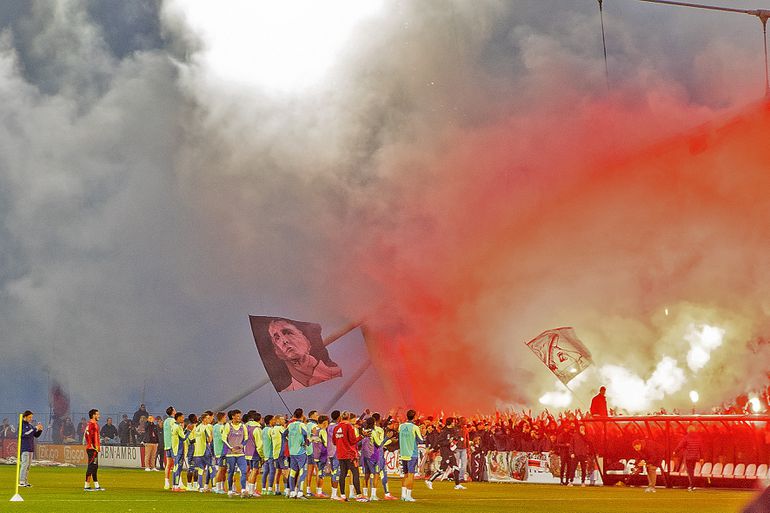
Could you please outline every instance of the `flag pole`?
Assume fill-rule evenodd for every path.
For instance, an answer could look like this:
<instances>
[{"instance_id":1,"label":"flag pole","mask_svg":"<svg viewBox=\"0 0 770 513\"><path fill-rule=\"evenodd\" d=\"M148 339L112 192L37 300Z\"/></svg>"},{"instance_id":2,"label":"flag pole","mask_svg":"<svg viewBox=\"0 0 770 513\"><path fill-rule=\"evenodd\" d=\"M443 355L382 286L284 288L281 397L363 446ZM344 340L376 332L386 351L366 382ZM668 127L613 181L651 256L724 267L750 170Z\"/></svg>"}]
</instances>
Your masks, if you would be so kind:
<instances>
[{"instance_id":1,"label":"flag pole","mask_svg":"<svg viewBox=\"0 0 770 513\"><path fill-rule=\"evenodd\" d=\"M20 466L21 445L22 427L23 415L19 414L18 434L17 441L17 453L16 478L15 495L9 500L12 502L22 502L23 499L19 493Z\"/></svg>"}]
</instances>

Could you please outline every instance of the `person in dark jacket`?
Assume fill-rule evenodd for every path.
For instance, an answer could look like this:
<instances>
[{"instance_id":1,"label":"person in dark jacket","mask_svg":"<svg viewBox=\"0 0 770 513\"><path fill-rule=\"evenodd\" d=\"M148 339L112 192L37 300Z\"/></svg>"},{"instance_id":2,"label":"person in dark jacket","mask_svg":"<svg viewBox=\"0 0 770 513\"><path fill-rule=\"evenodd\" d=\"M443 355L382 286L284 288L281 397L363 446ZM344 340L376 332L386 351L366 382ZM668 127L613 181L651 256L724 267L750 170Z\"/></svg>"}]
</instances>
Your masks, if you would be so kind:
<instances>
[{"instance_id":1,"label":"person in dark jacket","mask_svg":"<svg viewBox=\"0 0 770 513\"><path fill-rule=\"evenodd\" d=\"M434 437L434 442L440 453L441 459L440 468L433 473L431 477L425 480L425 484L429 489L433 489L433 482L444 473L451 469L455 485L456 490L466 489L460 484L459 477L459 466L455 455L455 451L459 442L464 434L456 427L454 418L447 417L445 427Z\"/></svg>"},{"instance_id":2,"label":"person in dark jacket","mask_svg":"<svg viewBox=\"0 0 770 513\"><path fill-rule=\"evenodd\" d=\"M141 417L145 417L145 421L149 414L144 404L140 404L139 408L133 415L132 422L134 426L139 426L140 424Z\"/></svg>"},{"instance_id":3,"label":"person in dark jacket","mask_svg":"<svg viewBox=\"0 0 770 513\"><path fill-rule=\"evenodd\" d=\"M26 410L22 415L21 438L21 446L20 451L21 455L20 464L20 469L19 486L26 487L31 487L28 481L28 474L34 451L34 439L40 437L43 431L43 426L39 423L35 426L32 425L33 419L33 412Z\"/></svg>"},{"instance_id":4,"label":"person in dark jacket","mask_svg":"<svg viewBox=\"0 0 770 513\"><path fill-rule=\"evenodd\" d=\"M687 429L687 433L681 440L673 452L676 454L681 454L683 457L688 477L688 491L694 491L694 474L696 463L702 460L702 450L703 442L694 425L690 425Z\"/></svg>"},{"instance_id":5,"label":"person in dark jacket","mask_svg":"<svg viewBox=\"0 0 770 513\"><path fill-rule=\"evenodd\" d=\"M60 430L62 443L66 444L77 443L77 434L75 426L72 422L71 418L69 416L65 418Z\"/></svg>"},{"instance_id":6,"label":"person in dark jacket","mask_svg":"<svg viewBox=\"0 0 770 513\"><path fill-rule=\"evenodd\" d=\"M118 437L118 431L116 426L112 422L112 418L108 416L106 424L102 426L100 434L101 434L104 444L113 444L117 441Z\"/></svg>"},{"instance_id":7,"label":"person in dark jacket","mask_svg":"<svg viewBox=\"0 0 770 513\"><path fill-rule=\"evenodd\" d=\"M602 386L599 390L598 394L592 398L590 409L591 416L604 417L608 417L608 410L606 398L606 387Z\"/></svg>"},{"instance_id":8,"label":"person in dark jacket","mask_svg":"<svg viewBox=\"0 0 770 513\"><path fill-rule=\"evenodd\" d=\"M651 440L641 439L633 441L632 446L635 452L636 466L645 469L647 474L648 485L644 492L655 492L657 476L657 471L663 458L663 451L657 443Z\"/></svg>"},{"instance_id":9,"label":"person in dark jacket","mask_svg":"<svg viewBox=\"0 0 770 513\"><path fill-rule=\"evenodd\" d=\"M118 435L120 439L120 444L124 446L133 445L132 435L133 431L131 421L128 417L128 415L124 414L120 423L118 426Z\"/></svg>"},{"instance_id":10,"label":"person in dark jacket","mask_svg":"<svg viewBox=\"0 0 770 513\"><path fill-rule=\"evenodd\" d=\"M585 479L587 475L588 463L593 457L594 452L592 444L587 438L585 425L581 424L576 432L572 434L570 445L571 454L570 455L570 461L571 467L569 473L569 482L572 483L574 481L577 467L579 463L581 470L581 486L586 487Z\"/></svg>"},{"instance_id":11,"label":"person in dark jacket","mask_svg":"<svg viewBox=\"0 0 770 513\"><path fill-rule=\"evenodd\" d=\"M568 479L569 475L569 470L571 466L571 455L573 454L571 449L572 441L572 427L568 422L564 427L563 431L557 435L556 446L560 461L560 484L565 485L571 485Z\"/></svg>"}]
</instances>

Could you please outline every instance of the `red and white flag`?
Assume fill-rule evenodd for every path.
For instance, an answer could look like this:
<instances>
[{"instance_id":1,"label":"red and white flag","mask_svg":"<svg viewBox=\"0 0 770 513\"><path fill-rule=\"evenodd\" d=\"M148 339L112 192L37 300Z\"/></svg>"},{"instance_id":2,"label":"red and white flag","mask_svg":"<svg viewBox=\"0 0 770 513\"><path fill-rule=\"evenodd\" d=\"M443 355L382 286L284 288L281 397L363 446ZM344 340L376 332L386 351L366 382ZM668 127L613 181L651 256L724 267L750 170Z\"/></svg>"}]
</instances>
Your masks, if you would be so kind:
<instances>
[{"instance_id":1,"label":"red and white flag","mask_svg":"<svg viewBox=\"0 0 770 513\"><path fill-rule=\"evenodd\" d=\"M569 326L545 331L526 344L535 354L554 374L565 385L593 363L590 352L576 335L574 329Z\"/></svg>"}]
</instances>

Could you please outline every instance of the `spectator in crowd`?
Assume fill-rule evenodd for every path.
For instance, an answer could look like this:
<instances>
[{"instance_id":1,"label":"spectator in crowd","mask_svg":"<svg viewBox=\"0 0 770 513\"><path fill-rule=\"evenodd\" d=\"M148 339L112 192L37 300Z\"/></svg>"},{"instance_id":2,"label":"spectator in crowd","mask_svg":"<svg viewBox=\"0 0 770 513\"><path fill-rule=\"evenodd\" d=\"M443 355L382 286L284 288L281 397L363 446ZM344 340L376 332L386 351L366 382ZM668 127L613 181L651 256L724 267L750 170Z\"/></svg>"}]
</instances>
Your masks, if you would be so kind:
<instances>
[{"instance_id":1,"label":"spectator in crowd","mask_svg":"<svg viewBox=\"0 0 770 513\"><path fill-rule=\"evenodd\" d=\"M697 461L703 461L702 452L703 442L694 424L687 427L687 432L681 440L673 453L682 455L687 472L688 480L688 491L694 491L694 472Z\"/></svg>"},{"instance_id":2,"label":"spectator in crowd","mask_svg":"<svg viewBox=\"0 0 770 513\"><path fill-rule=\"evenodd\" d=\"M572 448L572 433L571 426L567 424L564 430L557 435L556 446L558 452L560 463L560 484L570 486L573 484L569 481L569 475L571 464L571 456L575 454Z\"/></svg>"},{"instance_id":3,"label":"spectator in crowd","mask_svg":"<svg viewBox=\"0 0 770 513\"><path fill-rule=\"evenodd\" d=\"M594 396L591 402L590 411L592 416L604 417L608 417L608 410L606 396L606 387L602 386L599 390L598 394Z\"/></svg>"},{"instance_id":4,"label":"spectator in crowd","mask_svg":"<svg viewBox=\"0 0 770 513\"><path fill-rule=\"evenodd\" d=\"M8 418L4 418L0 427L0 439L16 439L16 431L13 425L10 424Z\"/></svg>"},{"instance_id":5,"label":"spectator in crowd","mask_svg":"<svg viewBox=\"0 0 770 513\"><path fill-rule=\"evenodd\" d=\"M594 451L593 446L588 438L585 425L581 424L572 436L571 445L572 454L571 457L570 483L574 482L577 467L579 463L581 470L581 486L587 486L585 483L589 468L593 467L588 463L593 460Z\"/></svg>"},{"instance_id":6,"label":"spectator in crowd","mask_svg":"<svg viewBox=\"0 0 770 513\"><path fill-rule=\"evenodd\" d=\"M21 446L20 451L21 455L20 464L20 469L19 486L26 487L31 487L28 481L28 474L34 451L34 439L40 437L43 431L43 426L39 423L35 426L32 425L33 419L33 412L26 410L22 415L21 438Z\"/></svg>"},{"instance_id":7,"label":"spectator in crowd","mask_svg":"<svg viewBox=\"0 0 770 513\"><path fill-rule=\"evenodd\" d=\"M147 417L141 416L138 423L132 421L132 427L135 428L135 439L137 443L143 443L144 439L147 419Z\"/></svg>"},{"instance_id":8,"label":"spectator in crowd","mask_svg":"<svg viewBox=\"0 0 770 513\"><path fill-rule=\"evenodd\" d=\"M134 426L139 426L141 423L141 417L145 417L145 422L147 417L149 417L149 413L146 409L145 404L140 404L139 408L133 415L132 422Z\"/></svg>"},{"instance_id":9,"label":"spectator in crowd","mask_svg":"<svg viewBox=\"0 0 770 513\"><path fill-rule=\"evenodd\" d=\"M120 444L124 446L133 445L132 435L133 433L131 421L127 414L123 414L122 419L118 427L118 435L120 439Z\"/></svg>"},{"instance_id":10,"label":"spectator in crowd","mask_svg":"<svg viewBox=\"0 0 770 513\"><path fill-rule=\"evenodd\" d=\"M82 417L77 427L77 440L83 440L83 438L88 422L85 417Z\"/></svg>"},{"instance_id":11,"label":"spectator in crowd","mask_svg":"<svg viewBox=\"0 0 770 513\"><path fill-rule=\"evenodd\" d=\"M118 442L118 431L116 426L114 425L111 417L108 417L105 425L101 429L101 435L105 445L114 444Z\"/></svg>"},{"instance_id":12,"label":"spectator in crowd","mask_svg":"<svg viewBox=\"0 0 770 513\"><path fill-rule=\"evenodd\" d=\"M155 464L157 456L159 439L159 431L153 416L149 416L144 422L143 431L143 442L145 449L145 459L144 463L145 467L145 471L157 471L156 464Z\"/></svg>"},{"instance_id":13,"label":"spectator in crowd","mask_svg":"<svg viewBox=\"0 0 770 513\"><path fill-rule=\"evenodd\" d=\"M164 446L163 425L163 420L160 415L154 420L158 434L157 461L158 462L154 464L154 468L165 469L165 451L166 447Z\"/></svg>"},{"instance_id":14,"label":"spectator in crowd","mask_svg":"<svg viewBox=\"0 0 770 513\"><path fill-rule=\"evenodd\" d=\"M70 417L68 415L64 420L60 430L62 443L66 444L77 443L77 432L75 427Z\"/></svg>"},{"instance_id":15,"label":"spectator in crowd","mask_svg":"<svg viewBox=\"0 0 770 513\"><path fill-rule=\"evenodd\" d=\"M468 464L468 454L467 449L469 441L469 435L467 427L467 421L465 417L460 417L457 426L458 435L456 444L455 455L456 462L459 468L459 481L462 482L466 480L466 475L465 475Z\"/></svg>"},{"instance_id":16,"label":"spectator in crowd","mask_svg":"<svg viewBox=\"0 0 770 513\"><path fill-rule=\"evenodd\" d=\"M638 439L633 441L632 446L635 452L636 466L645 469L647 473L648 485L644 492L655 492L657 476L657 472L663 458L663 453L662 449L656 442L646 439Z\"/></svg>"},{"instance_id":17,"label":"spectator in crowd","mask_svg":"<svg viewBox=\"0 0 770 513\"><path fill-rule=\"evenodd\" d=\"M51 420L51 432L52 442L55 444L63 444L62 429L64 421L64 418L60 416L54 415Z\"/></svg>"}]
</instances>

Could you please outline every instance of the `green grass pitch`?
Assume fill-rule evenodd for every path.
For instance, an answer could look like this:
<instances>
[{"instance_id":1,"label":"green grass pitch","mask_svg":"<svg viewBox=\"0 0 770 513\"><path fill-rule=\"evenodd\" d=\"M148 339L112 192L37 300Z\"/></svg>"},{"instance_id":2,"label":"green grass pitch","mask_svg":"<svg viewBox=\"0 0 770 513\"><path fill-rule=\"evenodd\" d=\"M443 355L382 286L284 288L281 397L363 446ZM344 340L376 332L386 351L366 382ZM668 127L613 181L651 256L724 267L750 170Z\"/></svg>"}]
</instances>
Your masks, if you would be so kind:
<instances>
[{"instance_id":1,"label":"green grass pitch","mask_svg":"<svg viewBox=\"0 0 770 513\"><path fill-rule=\"evenodd\" d=\"M99 470L100 484L107 489L102 493L82 491L84 468L31 468L30 480L34 487L19 489L25 502L9 502L14 492L15 466L2 466L0 470L0 480L4 494L0 503L0 511L39 512L134 512L205 511L256 511L304 512L323 511L402 511L475 513L510 512L545 513L561 512L578 513L632 513L639 512L662 513L694 512L703 513L737 513L754 497L755 491L704 489L695 491L658 489L656 494L644 493L643 489L607 487L569 488L551 485L470 483L467 490L455 491L450 483L436 483L432 491L427 489L421 480L416 482L413 494L418 502L384 501L373 503L342 503L319 499L291 500L280 497L244 499L195 492L173 493L163 490L163 473L134 470L103 468ZM393 479L390 484L394 495L400 495L400 481Z\"/></svg>"}]
</instances>

